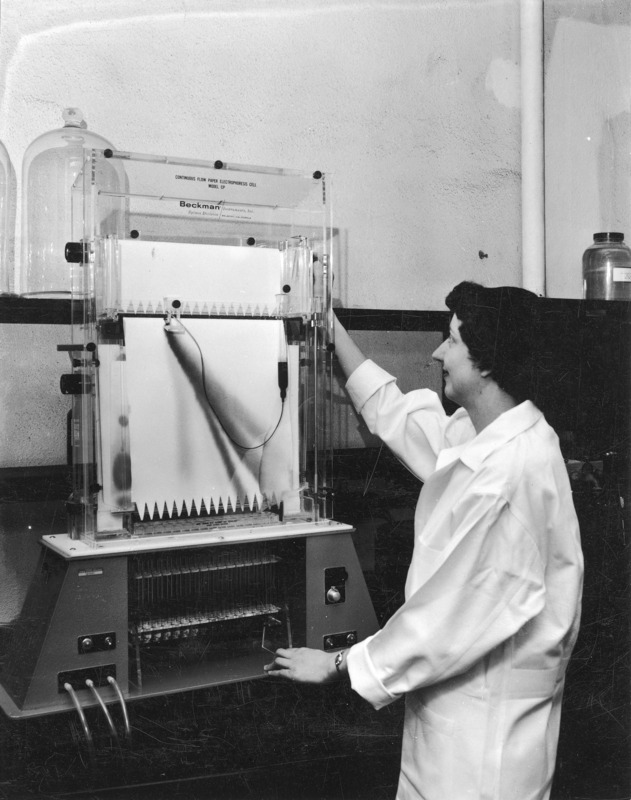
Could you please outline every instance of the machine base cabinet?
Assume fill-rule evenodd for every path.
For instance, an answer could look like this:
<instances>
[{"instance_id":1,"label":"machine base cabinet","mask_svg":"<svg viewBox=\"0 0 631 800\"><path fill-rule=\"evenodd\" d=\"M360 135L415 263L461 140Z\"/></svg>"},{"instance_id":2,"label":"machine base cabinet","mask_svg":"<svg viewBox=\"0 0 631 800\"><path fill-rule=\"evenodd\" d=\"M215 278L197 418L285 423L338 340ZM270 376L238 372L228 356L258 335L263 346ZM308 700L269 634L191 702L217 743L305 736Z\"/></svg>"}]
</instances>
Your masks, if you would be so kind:
<instances>
[{"instance_id":1,"label":"machine base cabinet","mask_svg":"<svg viewBox=\"0 0 631 800\"><path fill-rule=\"evenodd\" d=\"M263 677L263 668L277 647L304 646L333 651L346 647L376 631L377 623L349 529L340 531L289 538L251 540L156 550L146 545L126 554L71 555L72 545L68 539L68 558L44 546L37 570L9 645L0 694L2 707L10 717L35 716L101 703L105 704Z\"/></svg>"}]
</instances>

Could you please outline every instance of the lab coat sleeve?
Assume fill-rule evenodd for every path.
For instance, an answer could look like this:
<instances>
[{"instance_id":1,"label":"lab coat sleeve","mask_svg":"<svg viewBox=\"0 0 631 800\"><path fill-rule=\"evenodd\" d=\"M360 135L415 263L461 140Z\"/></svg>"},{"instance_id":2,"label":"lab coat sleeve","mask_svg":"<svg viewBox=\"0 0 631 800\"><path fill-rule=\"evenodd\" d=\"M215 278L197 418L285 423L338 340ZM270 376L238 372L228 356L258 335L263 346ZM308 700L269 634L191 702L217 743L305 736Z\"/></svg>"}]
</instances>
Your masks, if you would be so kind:
<instances>
[{"instance_id":1,"label":"lab coat sleeve","mask_svg":"<svg viewBox=\"0 0 631 800\"><path fill-rule=\"evenodd\" d=\"M397 387L395 378L370 360L365 360L349 377L346 388L355 407L362 416L369 430L380 438L395 454L413 474L424 481L434 470L438 453L445 445L445 433L449 420L436 393L425 388L404 394Z\"/></svg>"},{"instance_id":2,"label":"lab coat sleeve","mask_svg":"<svg viewBox=\"0 0 631 800\"><path fill-rule=\"evenodd\" d=\"M413 594L378 633L352 647L347 659L352 688L379 709L407 692L437 683L465 672L514 634L543 608L545 598L544 569L538 549L532 537L511 512L509 504L501 497L478 495L457 503L452 515L457 525L444 552L438 554L427 547L427 557L437 558L440 564L429 579ZM417 542L422 558L424 544Z\"/></svg>"}]
</instances>

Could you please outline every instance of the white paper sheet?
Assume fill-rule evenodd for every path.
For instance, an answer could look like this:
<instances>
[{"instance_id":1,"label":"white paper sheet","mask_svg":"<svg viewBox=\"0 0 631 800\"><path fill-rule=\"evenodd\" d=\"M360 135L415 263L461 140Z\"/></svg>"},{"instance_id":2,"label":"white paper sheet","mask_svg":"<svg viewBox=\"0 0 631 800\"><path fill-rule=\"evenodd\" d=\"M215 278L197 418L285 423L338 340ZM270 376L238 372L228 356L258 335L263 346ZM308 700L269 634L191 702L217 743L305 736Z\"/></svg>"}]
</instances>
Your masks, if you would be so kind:
<instances>
[{"instance_id":1,"label":"white paper sheet","mask_svg":"<svg viewBox=\"0 0 631 800\"><path fill-rule=\"evenodd\" d=\"M153 311L162 310L164 297L176 297L199 305L199 314L206 303L209 311L215 306L233 307L236 314L240 306L243 313L252 313L257 306L261 314L265 308L272 314L276 304L276 294L280 292L282 255L278 250L270 248L247 247L129 240L119 242L120 252L121 308L125 311L147 311L149 305Z\"/></svg>"},{"instance_id":2,"label":"white paper sheet","mask_svg":"<svg viewBox=\"0 0 631 800\"><path fill-rule=\"evenodd\" d=\"M184 318L185 334L166 333L162 318L125 317L126 373L131 458L132 498L142 516L145 512L181 510L184 503L189 511L194 502L196 509L230 505L234 509L256 500L260 507L283 500L291 508L297 501L298 479L298 426L298 355L296 347L285 348L282 322L274 320L212 319ZM289 388L283 409L278 384L278 356L289 358ZM204 379L207 398L202 386L202 354Z\"/></svg>"}]
</instances>

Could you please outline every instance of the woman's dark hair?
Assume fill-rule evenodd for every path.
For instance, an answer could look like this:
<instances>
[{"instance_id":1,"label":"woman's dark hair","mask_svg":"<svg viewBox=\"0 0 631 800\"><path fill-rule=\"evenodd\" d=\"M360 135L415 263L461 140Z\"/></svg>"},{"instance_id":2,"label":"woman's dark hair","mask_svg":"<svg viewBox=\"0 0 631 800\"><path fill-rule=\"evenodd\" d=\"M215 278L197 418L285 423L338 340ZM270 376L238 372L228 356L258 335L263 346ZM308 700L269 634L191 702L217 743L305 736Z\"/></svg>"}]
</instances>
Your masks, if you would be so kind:
<instances>
[{"instance_id":1,"label":"woman's dark hair","mask_svg":"<svg viewBox=\"0 0 631 800\"><path fill-rule=\"evenodd\" d=\"M489 370L494 381L518 403L535 397L539 346L538 341L538 320L539 298L533 293L517 287L508 287L487 288L476 283L465 281L455 286L446 299L447 308L461 321L460 334L469 351L473 363L481 370Z\"/></svg>"}]
</instances>

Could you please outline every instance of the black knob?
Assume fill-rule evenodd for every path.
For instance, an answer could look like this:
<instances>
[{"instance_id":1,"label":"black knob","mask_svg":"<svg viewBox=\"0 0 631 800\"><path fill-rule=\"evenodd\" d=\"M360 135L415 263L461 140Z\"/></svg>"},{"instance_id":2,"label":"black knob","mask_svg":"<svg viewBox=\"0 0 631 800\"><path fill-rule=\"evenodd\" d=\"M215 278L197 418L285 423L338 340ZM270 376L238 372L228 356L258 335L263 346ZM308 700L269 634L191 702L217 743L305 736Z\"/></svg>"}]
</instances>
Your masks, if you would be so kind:
<instances>
[{"instance_id":1,"label":"black knob","mask_svg":"<svg viewBox=\"0 0 631 800\"><path fill-rule=\"evenodd\" d=\"M88 245L84 242L67 242L65 246L65 258L68 263L87 263L89 254Z\"/></svg>"},{"instance_id":2,"label":"black knob","mask_svg":"<svg viewBox=\"0 0 631 800\"><path fill-rule=\"evenodd\" d=\"M70 374L63 374L60 379L60 385L61 393L67 395L78 395L82 393L83 389L82 373L72 373Z\"/></svg>"}]
</instances>

